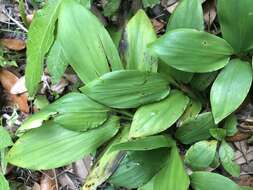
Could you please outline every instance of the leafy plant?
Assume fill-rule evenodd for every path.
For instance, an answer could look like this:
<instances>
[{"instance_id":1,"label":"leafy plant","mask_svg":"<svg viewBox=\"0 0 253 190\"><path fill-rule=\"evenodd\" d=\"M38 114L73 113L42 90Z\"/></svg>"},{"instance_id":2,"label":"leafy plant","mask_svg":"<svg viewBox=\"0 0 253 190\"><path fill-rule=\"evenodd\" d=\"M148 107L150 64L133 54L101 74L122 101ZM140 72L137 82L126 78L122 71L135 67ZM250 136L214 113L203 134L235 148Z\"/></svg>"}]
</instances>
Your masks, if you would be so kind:
<instances>
[{"instance_id":1,"label":"leafy plant","mask_svg":"<svg viewBox=\"0 0 253 190\"><path fill-rule=\"evenodd\" d=\"M61 167L92 153L101 148L100 154L82 189L95 189L106 181L114 185L143 190L188 190L190 185L194 190L218 190L222 189L239 190L247 188L239 186L224 176L204 171L209 167L216 168L221 164L229 175L236 176L240 175L240 167L233 162L234 156L233 148L226 142L226 136L233 136L236 132L236 115L233 114L246 98L251 87L252 79L252 69L249 54L253 46L250 34L253 21L253 2L249 0L218 0L218 14L222 31L222 38L204 31L203 13L200 0L183 0L170 18L166 33L157 39L151 23L144 11L140 10L130 19L125 29L125 39L127 46L122 60L110 35L96 17L80 1L70 0L49 0L48 4L36 15L30 27L27 52L28 60L26 70L26 84L31 97L35 97L43 70L43 59L47 56L47 64L54 81L58 81L69 64L84 83L79 92L67 94L28 118L18 130L19 138L7 154L7 161L14 165L35 170L43 170ZM183 161L176 143L190 145ZM211 109L202 102L207 100L201 93L208 91L211 84L210 97ZM186 166L195 172L189 176L186 170ZM190 12L195 12L189 17L184 17ZM6 182L2 180L0 185Z\"/></svg>"}]
</instances>

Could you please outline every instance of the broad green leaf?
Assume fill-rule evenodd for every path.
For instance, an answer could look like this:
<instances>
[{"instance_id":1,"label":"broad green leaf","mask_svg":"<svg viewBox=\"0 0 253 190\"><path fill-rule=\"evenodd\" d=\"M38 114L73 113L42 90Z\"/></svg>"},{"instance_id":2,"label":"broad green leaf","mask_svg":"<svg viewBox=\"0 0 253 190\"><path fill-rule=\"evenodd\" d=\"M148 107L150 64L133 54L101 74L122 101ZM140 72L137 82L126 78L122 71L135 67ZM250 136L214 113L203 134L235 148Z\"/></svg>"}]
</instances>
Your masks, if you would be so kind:
<instances>
[{"instance_id":1,"label":"broad green leaf","mask_svg":"<svg viewBox=\"0 0 253 190\"><path fill-rule=\"evenodd\" d=\"M211 137L210 132L209 134L209 129L214 128L216 127L211 112L207 112L199 115L197 117L190 120L184 123L177 129L176 134L175 134L177 139L178 139L184 144L191 144L198 141L202 140L206 140Z\"/></svg>"},{"instance_id":2,"label":"broad green leaf","mask_svg":"<svg viewBox=\"0 0 253 190\"><path fill-rule=\"evenodd\" d=\"M7 147L12 145L12 143L13 145L12 140L8 132L9 131L6 131L1 125L0 127L0 150L1 150Z\"/></svg>"},{"instance_id":3,"label":"broad green leaf","mask_svg":"<svg viewBox=\"0 0 253 190\"><path fill-rule=\"evenodd\" d=\"M58 40L56 40L51 48L47 59L47 63L48 71L51 76L52 82L56 84L57 83L59 82L65 71L68 65L68 63L63 53L62 47Z\"/></svg>"},{"instance_id":4,"label":"broad green leaf","mask_svg":"<svg viewBox=\"0 0 253 190\"><path fill-rule=\"evenodd\" d=\"M198 73L215 71L223 67L228 63L230 55L234 52L233 51L229 44L223 39L209 33L192 29L177 29L168 32L150 45L151 50L163 61L169 65L179 70Z\"/></svg>"},{"instance_id":5,"label":"broad green leaf","mask_svg":"<svg viewBox=\"0 0 253 190\"><path fill-rule=\"evenodd\" d=\"M108 27L107 29L116 47L119 48L121 39L124 31L122 28L118 29L117 27Z\"/></svg>"},{"instance_id":6,"label":"broad green leaf","mask_svg":"<svg viewBox=\"0 0 253 190\"><path fill-rule=\"evenodd\" d=\"M252 31L253 29L253 1L251 0L218 0L217 4L218 12L218 16L221 26L222 35L225 40L228 41L237 53L251 50L253 47Z\"/></svg>"},{"instance_id":7,"label":"broad green leaf","mask_svg":"<svg viewBox=\"0 0 253 190\"><path fill-rule=\"evenodd\" d=\"M154 189L165 190L187 190L190 184L190 181L185 169L183 163L179 154L176 145L175 147L171 149L171 152L167 163L165 167L155 176L154 183Z\"/></svg>"},{"instance_id":8,"label":"broad green leaf","mask_svg":"<svg viewBox=\"0 0 253 190\"><path fill-rule=\"evenodd\" d=\"M23 168L27 168L37 170L45 170L60 167L69 164L74 161L78 160L96 150L100 146L114 136L117 132L119 128L119 119L116 117L111 117L105 124L98 128L90 130L86 132L77 132L66 129L55 123L50 123L46 124L39 128L33 129L29 131L20 137L10 150L7 156L8 162L12 164Z\"/></svg>"},{"instance_id":9,"label":"broad green leaf","mask_svg":"<svg viewBox=\"0 0 253 190\"><path fill-rule=\"evenodd\" d=\"M19 6L18 7L21 19L22 19L22 21L27 28L29 28L29 24L30 25L27 20L26 15L26 9L25 5L24 0L19 0L18 3L19 1Z\"/></svg>"},{"instance_id":10,"label":"broad green leaf","mask_svg":"<svg viewBox=\"0 0 253 190\"><path fill-rule=\"evenodd\" d=\"M125 55L125 57L127 65L126 68L132 70L137 69L143 71L151 71L156 72L157 70L157 58L150 55L147 48L147 44L151 43L157 39L153 26L150 20L146 14L144 10L139 10L135 15L135 16L131 18L126 27L126 31L125 36L126 34L127 47Z\"/></svg>"},{"instance_id":11,"label":"broad green leaf","mask_svg":"<svg viewBox=\"0 0 253 190\"><path fill-rule=\"evenodd\" d=\"M80 93L69 93L41 110L28 118L22 125L18 130L19 134L27 130L41 126L44 120L48 120L52 116L55 122L60 124L64 127L71 130L80 131L84 131L93 128L97 127L105 122L108 116L110 109L92 100L85 95Z\"/></svg>"},{"instance_id":12,"label":"broad green leaf","mask_svg":"<svg viewBox=\"0 0 253 190\"><path fill-rule=\"evenodd\" d=\"M199 91L202 91L206 90L207 87L212 84L216 77L218 73L219 72L213 71L215 72L203 73L199 73L195 74L190 83L193 88Z\"/></svg>"},{"instance_id":13,"label":"broad green leaf","mask_svg":"<svg viewBox=\"0 0 253 190\"><path fill-rule=\"evenodd\" d=\"M230 145L223 140L219 149L219 154L222 165L227 172L233 176L234 176L238 177L240 174L240 166L233 162L234 158L234 151Z\"/></svg>"},{"instance_id":14,"label":"broad green leaf","mask_svg":"<svg viewBox=\"0 0 253 190\"><path fill-rule=\"evenodd\" d=\"M0 189L3 190L10 190L10 188L8 182L2 174L0 172Z\"/></svg>"},{"instance_id":15,"label":"broad green leaf","mask_svg":"<svg viewBox=\"0 0 253 190\"><path fill-rule=\"evenodd\" d=\"M211 164L215 158L216 151L217 145L217 141L216 141L212 140L214 141L202 141L198 142L191 146L189 150L187 150L185 157L185 163L189 165L193 170L202 170L208 168Z\"/></svg>"},{"instance_id":16,"label":"broad green leaf","mask_svg":"<svg viewBox=\"0 0 253 190\"><path fill-rule=\"evenodd\" d=\"M116 13L120 6L121 2L121 0L107 0L106 3L103 8L103 12L104 16L111 16Z\"/></svg>"},{"instance_id":17,"label":"broad green leaf","mask_svg":"<svg viewBox=\"0 0 253 190\"><path fill-rule=\"evenodd\" d=\"M135 188L142 186L148 182L166 163L168 156L168 151L167 147L162 149L157 149L146 151L130 151L122 161L115 173L110 177L109 182L117 186L125 187L130 189Z\"/></svg>"},{"instance_id":18,"label":"broad green leaf","mask_svg":"<svg viewBox=\"0 0 253 190\"><path fill-rule=\"evenodd\" d=\"M200 0L184 0L180 2L180 3L176 8L173 13L170 17L169 22L168 20L167 31L168 31L180 28L190 28L200 30L204 30L204 21L203 12Z\"/></svg>"},{"instance_id":19,"label":"broad green leaf","mask_svg":"<svg viewBox=\"0 0 253 190\"><path fill-rule=\"evenodd\" d=\"M222 128L211 128L209 131L212 137L220 141L222 141L226 136L226 130Z\"/></svg>"},{"instance_id":20,"label":"broad green leaf","mask_svg":"<svg viewBox=\"0 0 253 190\"><path fill-rule=\"evenodd\" d=\"M226 134L227 136L231 136L235 135L238 131L237 126L238 122L237 124L237 119L235 114L232 114L226 118L224 126L224 129L226 129Z\"/></svg>"},{"instance_id":21,"label":"broad green leaf","mask_svg":"<svg viewBox=\"0 0 253 190\"><path fill-rule=\"evenodd\" d=\"M178 124L179 126L183 124L183 123L196 117L197 117L197 116L200 112L202 108L202 105L200 101L194 99L190 99L190 101L184 113L180 118L178 122Z\"/></svg>"},{"instance_id":22,"label":"broad green leaf","mask_svg":"<svg viewBox=\"0 0 253 190\"><path fill-rule=\"evenodd\" d=\"M164 98L169 94L170 88L167 81L159 74L155 73L143 72L135 70L124 70L120 71L116 71L108 73L93 81L89 83L85 86L81 88L81 91L88 96L98 102L110 107L117 108L135 108L141 105L153 102L158 101Z\"/></svg>"},{"instance_id":23,"label":"broad green leaf","mask_svg":"<svg viewBox=\"0 0 253 190\"><path fill-rule=\"evenodd\" d=\"M60 14L59 19L58 32L58 37L63 49L64 54L67 60L73 68L83 82L87 83L112 70L116 70L123 69L117 50L110 36L103 26L95 16L89 10L72 0L67 0L63 5Z\"/></svg>"},{"instance_id":24,"label":"broad green leaf","mask_svg":"<svg viewBox=\"0 0 253 190\"><path fill-rule=\"evenodd\" d=\"M142 0L142 1L144 8L151 7L155 6L155 5L160 3L160 1L158 0Z\"/></svg>"},{"instance_id":25,"label":"broad green leaf","mask_svg":"<svg viewBox=\"0 0 253 190\"><path fill-rule=\"evenodd\" d=\"M174 68L161 61L160 60L158 67L158 72L162 74L167 77L169 81L174 84L175 82L177 85L177 81L179 83L189 83L193 77L193 73L181 71Z\"/></svg>"},{"instance_id":26,"label":"broad green leaf","mask_svg":"<svg viewBox=\"0 0 253 190\"><path fill-rule=\"evenodd\" d=\"M142 151L147 150L151 150L161 148L166 148L173 146L175 143L173 139L171 137L162 135L158 135L156 136L145 137L141 138L135 139L125 142L115 144L111 147L110 151L123 150Z\"/></svg>"},{"instance_id":27,"label":"broad green leaf","mask_svg":"<svg viewBox=\"0 0 253 190\"><path fill-rule=\"evenodd\" d=\"M136 112L134 116L129 135L133 138L146 136L156 134L166 130L174 124L184 112L189 102L189 98L182 93L181 91L173 90L167 98L159 102L142 106Z\"/></svg>"},{"instance_id":28,"label":"broad green leaf","mask_svg":"<svg viewBox=\"0 0 253 190\"><path fill-rule=\"evenodd\" d=\"M243 186L242 188L241 186L239 190L253 190L253 187L249 187Z\"/></svg>"},{"instance_id":29,"label":"broad green leaf","mask_svg":"<svg viewBox=\"0 0 253 190\"><path fill-rule=\"evenodd\" d=\"M214 116L215 123L218 123L237 109L242 103L246 97L250 89L252 81L252 69L249 63L237 59L229 61L229 63L219 74L212 86L210 94L210 98L213 116Z\"/></svg>"},{"instance_id":30,"label":"broad green leaf","mask_svg":"<svg viewBox=\"0 0 253 190\"><path fill-rule=\"evenodd\" d=\"M63 1L61 0L49 0L44 8L36 12L35 16L29 28L27 46L27 63L25 71L25 76L26 86L29 92L29 96L34 97L38 89L38 84L40 83L43 71L43 67L44 57L49 50L53 42L54 38L54 32L56 20L57 20L60 7Z\"/></svg>"},{"instance_id":31,"label":"broad green leaf","mask_svg":"<svg viewBox=\"0 0 253 190\"><path fill-rule=\"evenodd\" d=\"M223 176L216 173L206 172L195 172L190 176L191 180L191 186L192 186L194 190L225 190L223 189L232 190L240 190L239 186L234 182L228 178Z\"/></svg>"},{"instance_id":32,"label":"broad green leaf","mask_svg":"<svg viewBox=\"0 0 253 190\"><path fill-rule=\"evenodd\" d=\"M129 129L128 127L125 127L106 148L104 152L101 155L101 156L93 167L89 173L89 174L85 180L85 183L83 187L83 190L88 190L95 189L100 185L103 183L111 176L118 166L120 162L125 155L125 153L120 151L111 152L111 147L112 147L116 144L126 141L128 137Z\"/></svg>"}]
</instances>

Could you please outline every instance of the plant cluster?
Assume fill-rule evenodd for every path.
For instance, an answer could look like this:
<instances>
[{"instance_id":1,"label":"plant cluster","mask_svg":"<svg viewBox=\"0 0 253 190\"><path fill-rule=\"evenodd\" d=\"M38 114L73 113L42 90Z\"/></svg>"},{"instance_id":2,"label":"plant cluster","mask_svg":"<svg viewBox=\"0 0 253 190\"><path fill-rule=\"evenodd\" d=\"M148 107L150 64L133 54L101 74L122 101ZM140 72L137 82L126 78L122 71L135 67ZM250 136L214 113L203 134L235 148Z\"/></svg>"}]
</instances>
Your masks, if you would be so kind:
<instances>
[{"instance_id":1,"label":"plant cluster","mask_svg":"<svg viewBox=\"0 0 253 190\"><path fill-rule=\"evenodd\" d=\"M84 84L79 91L69 93L29 117L16 132L19 138L13 145L6 131L1 128L1 158L4 157L3 172L7 162L13 165L34 170L46 170L64 166L95 152L99 155L84 185L83 190L95 189L106 181L117 187L123 187L141 190L187 190L191 188L195 190L250 190L250 187L241 187L227 177L211 171L221 167L231 176L239 177L240 173L240 166L233 162L234 150L225 139L237 133L237 121L235 112L246 99L252 85L252 67L250 54L253 48L253 39L251 35L253 27L253 0L217 0L218 17L221 26L222 38L204 31L203 11L200 0L182 0L169 20L166 33L158 38L149 19L143 10L139 10L126 25L123 37L127 46L121 57L117 49L118 40L111 36L97 18L90 12L88 1L68 0L49 0L46 6L37 13L29 29L27 53L26 84L30 97L34 97L38 90L44 66L44 58L47 57L47 66L54 82L59 81L68 66L72 67ZM0 189L8 189L4 176L0 174ZM179 144L188 148L183 160L180 155ZM206 97L210 97L210 106L208 101ZM12 146L8 151L8 146Z\"/></svg>"}]
</instances>

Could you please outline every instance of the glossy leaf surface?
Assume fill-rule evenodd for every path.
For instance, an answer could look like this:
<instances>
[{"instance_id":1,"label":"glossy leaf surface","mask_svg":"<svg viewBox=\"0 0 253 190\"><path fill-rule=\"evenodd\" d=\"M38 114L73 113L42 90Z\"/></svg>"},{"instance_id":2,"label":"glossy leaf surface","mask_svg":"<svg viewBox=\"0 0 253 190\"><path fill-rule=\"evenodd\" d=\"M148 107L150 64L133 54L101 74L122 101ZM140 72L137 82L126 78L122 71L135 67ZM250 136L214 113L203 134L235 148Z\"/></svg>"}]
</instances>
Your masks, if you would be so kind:
<instances>
[{"instance_id":1,"label":"glossy leaf surface","mask_svg":"<svg viewBox=\"0 0 253 190\"><path fill-rule=\"evenodd\" d=\"M169 89L168 82L159 74L155 73L143 72L135 70L123 70L121 71L115 71L104 75L100 77L100 78L89 83L85 86L81 88L81 91L88 96L98 102L107 106L115 108L135 108L141 105L153 102L158 101L166 97L169 93Z\"/></svg>"},{"instance_id":2,"label":"glossy leaf surface","mask_svg":"<svg viewBox=\"0 0 253 190\"><path fill-rule=\"evenodd\" d=\"M130 131L130 137L141 137L156 134L165 130L172 126L183 113L187 106L189 102L189 98L182 93L183 92L178 91L174 90L176 91L171 91L170 95L165 99L159 102L142 106L137 111L134 116Z\"/></svg>"},{"instance_id":3,"label":"glossy leaf surface","mask_svg":"<svg viewBox=\"0 0 253 190\"><path fill-rule=\"evenodd\" d=\"M62 8L61 13L59 17L59 22L58 29L59 31L58 36L67 60L73 68L83 82L87 83L110 71L110 69L115 70L123 69L117 50L115 46L108 33L103 26L96 17L89 10L72 0L68 0L70 1L65 2Z\"/></svg>"},{"instance_id":4,"label":"glossy leaf surface","mask_svg":"<svg viewBox=\"0 0 253 190\"><path fill-rule=\"evenodd\" d=\"M156 40L156 34L153 27L151 22L146 14L143 10L139 10L135 15L135 16L131 18L126 27L126 34L125 32L127 43L127 48L125 57L127 65L127 69L138 69L142 71L151 71L156 72L157 70L157 58L151 56L149 52L148 53L147 45L155 40Z\"/></svg>"},{"instance_id":5,"label":"glossy leaf surface","mask_svg":"<svg viewBox=\"0 0 253 190\"><path fill-rule=\"evenodd\" d=\"M94 151L100 146L111 138L117 133L119 126L119 121L117 117L112 117L102 126L96 129L90 130L87 132L77 132L65 129L55 123L50 123L46 124L39 128L33 129L21 136L17 142L13 146L10 150L7 156L8 162L12 164L20 167L32 169L37 170L45 170L60 167L82 158L84 156L89 154Z\"/></svg>"},{"instance_id":6,"label":"glossy leaf surface","mask_svg":"<svg viewBox=\"0 0 253 190\"><path fill-rule=\"evenodd\" d=\"M180 140L183 144L189 144L202 140L206 140L211 137L210 132L209 134L209 129L214 128L216 127L211 113L210 112L206 112L199 115L195 118L188 121L184 123L177 129L176 134L176 138Z\"/></svg>"},{"instance_id":7,"label":"glossy leaf surface","mask_svg":"<svg viewBox=\"0 0 253 190\"><path fill-rule=\"evenodd\" d=\"M168 32L150 45L151 50L163 61L169 65L179 70L191 72L198 72L196 73L209 72L214 71L224 67L228 63L230 55L233 53L231 46L224 40L214 35L205 32L199 31L192 29L177 29Z\"/></svg>"},{"instance_id":8,"label":"glossy leaf surface","mask_svg":"<svg viewBox=\"0 0 253 190\"><path fill-rule=\"evenodd\" d=\"M215 123L218 123L238 108L242 103L246 97L250 89L252 81L252 67L246 62L237 59L229 61L229 63L219 74L212 86L210 94L210 98L213 116L214 116Z\"/></svg>"}]
</instances>

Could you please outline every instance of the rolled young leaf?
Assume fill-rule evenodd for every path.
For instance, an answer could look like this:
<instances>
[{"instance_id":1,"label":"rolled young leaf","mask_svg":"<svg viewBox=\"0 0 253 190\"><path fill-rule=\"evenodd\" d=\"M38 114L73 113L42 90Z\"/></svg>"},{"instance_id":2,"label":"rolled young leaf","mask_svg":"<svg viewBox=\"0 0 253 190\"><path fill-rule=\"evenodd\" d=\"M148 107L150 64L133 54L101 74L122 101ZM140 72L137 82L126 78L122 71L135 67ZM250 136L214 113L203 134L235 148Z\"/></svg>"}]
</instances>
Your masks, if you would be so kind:
<instances>
[{"instance_id":1,"label":"rolled young leaf","mask_svg":"<svg viewBox=\"0 0 253 190\"><path fill-rule=\"evenodd\" d=\"M238 59L233 59L229 63L219 74L212 86L210 94L210 98L212 111L214 117L215 123L218 123L237 109L242 103L246 97L250 89L252 81L252 68L248 62L245 62Z\"/></svg>"},{"instance_id":2,"label":"rolled young leaf","mask_svg":"<svg viewBox=\"0 0 253 190\"><path fill-rule=\"evenodd\" d=\"M77 132L66 129L55 123L51 122L39 128L33 129L21 136L18 140L13 146L10 150L7 156L8 162L12 164L23 168L27 168L37 170L45 170L60 167L69 164L74 161L78 160L96 150L100 146L114 136L117 132L119 128L119 119L116 117L111 117L105 124L98 128L91 130L87 132Z\"/></svg>"},{"instance_id":3,"label":"rolled young leaf","mask_svg":"<svg viewBox=\"0 0 253 190\"><path fill-rule=\"evenodd\" d=\"M218 174L209 172L195 172L190 176L191 180L191 186L192 186L194 190L225 190L223 189L232 190L240 190L240 187L234 182L228 178Z\"/></svg>"},{"instance_id":4,"label":"rolled young leaf","mask_svg":"<svg viewBox=\"0 0 253 190\"><path fill-rule=\"evenodd\" d=\"M170 17L169 22L168 20L167 31L168 31L180 28L190 28L200 30L204 30L204 20L202 7L201 2L200 0L182 0L176 8L173 13Z\"/></svg>"},{"instance_id":5,"label":"rolled young leaf","mask_svg":"<svg viewBox=\"0 0 253 190\"><path fill-rule=\"evenodd\" d=\"M219 149L219 154L222 165L227 172L233 176L239 177L240 175L240 166L237 164L233 162L235 154L233 149L227 142L223 140Z\"/></svg>"},{"instance_id":6,"label":"rolled young leaf","mask_svg":"<svg viewBox=\"0 0 253 190\"><path fill-rule=\"evenodd\" d=\"M83 82L87 83L112 70L118 70L123 69L117 49L114 44L108 33L103 26L96 17L90 11L73 0L67 0L63 5L59 17L58 33L58 37L63 49L64 53L68 61Z\"/></svg>"},{"instance_id":7,"label":"rolled young leaf","mask_svg":"<svg viewBox=\"0 0 253 190\"><path fill-rule=\"evenodd\" d=\"M32 128L36 128L42 125L43 121L47 120L51 117L53 117L54 121L64 127L70 130L79 131L85 131L99 126L107 120L110 109L109 108L98 103L92 100L84 94L78 93L73 92L66 95L49 105L33 115L27 118L18 130L16 134L22 134L23 132Z\"/></svg>"},{"instance_id":8,"label":"rolled young leaf","mask_svg":"<svg viewBox=\"0 0 253 190\"><path fill-rule=\"evenodd\" d=\"M127 23L125 35L126 37L127 48L125 53L125 57L127 65L126 64L127 69L132 69L132 70L136 69L143 71L151 71L156 72L157 70L157 58L154 57L150 55L147 48L147 44L148 44L156 40L156 34L150 20L146 14L143 10L139 10L135 15L135 16L131 18L129 22Z\"/></svg>"},{"instance_id":9,"label":"rolled young leaf","mask_svg":"<svg viewBox=\"0 0 253 190\"><path fill-rule=\"evenodd\" d=\"M159 74L157 73L143 72L135 70L123 70L121 71L116 71L105 74L99 78L89 83L80 89L82 92L92 99L96 101L109 107L116 108L135 108L141 105L153 102L158 101L165 98L169 94L170 88L167 81Z\"/></svg>"},{"instance_id":10,"label":"rolled young leaf","mask_svg":"<svg viewBox=\"0 0 253 190\"><path fill-rule=\"evenodd\" d=\"M172 91L171 91L170 95L165 99L159 102L142 106L136 112L134 116L129 135L132 138L141 137L156 134L161 132L167 129L173 125L179 118L184 112L189 102L189 98L182 93L182 92L176 90Z\"/></svg>"},{"instance_id":11,"label":"rolled young leaf","mask_svg":"<svg viewBox=\"0 0 253 190\"><path fill-rule=\"evenodd\" d=\"M57 20L60 7L63 1L64 0L49 0L46 6L42 9L36 12L35 16L29 28L28 36L27 49L27 63L25 71L25 76L26 86L29 92L29 96L34 97L38 89L38 84L40 83L43 71L43 67L44 57L50 48L53 42L54 38L54 34L55 24Z\"/></svg>"},{"instance_id":12,"label":"rolled young leaf","mask_svg":"<svg viewBox=\"0 0 253 190\"><path fill-rule=\"evenodd\" d=\"M217 3L217 7L218 17L220 22L222 34L223 38L234 48L235 52L239 53L242 52L251 50L253 47L252 31L253 29L253 1L251 0L218 0Z\"/></svg>"},{"instance_id":13,"label":"rolled young leaf","mask_svg":"<svg viewBox=\"0 0 253 190\"><path fill-rule=\"evenodd\" d=\"M216 126L213 119L212 114L213 113L208 112L198 115L197 117L190 120L189 120L181 125L177 130L175 135L177 139L178 139L184 144L189 144L202 140L206 140L211 137L209 131L211 128L215 128Z\"/></svg>"},{"instance_id":14,"label":"rolled young leaf","mask_svg":"<svg viewBox=\"0 0 253 190\"><path fill-rule=\"evenodd\" d=\"M169 65L179 70L191 72L198 72L196 73L209 72L214 71L224 67L228 63L230 55L232 55L233 51L230 45L224 40L214 35L210 34L206 32L199 31L192 29L177 29L168 32L150 45L151 50L162 60Z\"/></svg>"},{"instance_id":15,"label":"rolled young leaf","mask_svg":"<svg viewBox=\"0 0 253 190\"><path fill-rule=\"evenodd\" d=\"M211 141L200 141L191 146L189 150L187 150L185 157L185 163L189 165L193 170L202 170L207 168L211 165L215 158L216 151L217 145L217 141L213 141L215 140Z\"/></svg>"}]
</instances>

